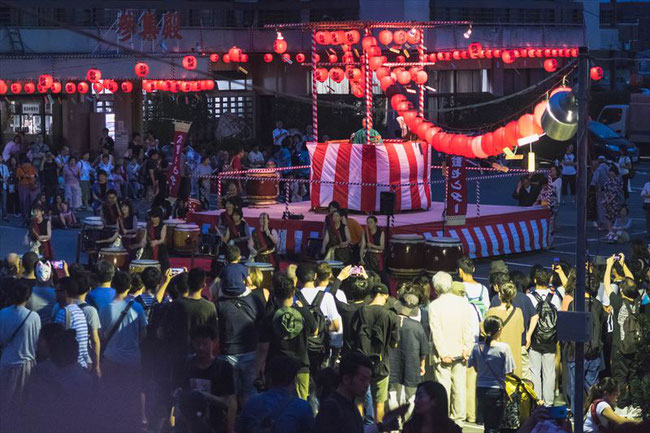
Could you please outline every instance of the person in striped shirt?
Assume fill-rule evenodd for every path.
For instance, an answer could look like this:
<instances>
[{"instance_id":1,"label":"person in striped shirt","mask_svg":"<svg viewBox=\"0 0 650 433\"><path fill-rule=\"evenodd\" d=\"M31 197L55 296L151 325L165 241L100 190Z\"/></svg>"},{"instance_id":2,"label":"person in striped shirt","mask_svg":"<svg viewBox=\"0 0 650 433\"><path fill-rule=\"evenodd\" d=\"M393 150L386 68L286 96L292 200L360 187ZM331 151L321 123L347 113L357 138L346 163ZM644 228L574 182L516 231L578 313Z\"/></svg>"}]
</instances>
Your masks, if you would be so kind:
<instances>
[{"instance_id":1,"label":"person in striped shirt","mask_svg":"<svg viewBox=\"0 0 650 433\"><path fill-rule=\"evenodd\" d=\"M67 329L73 329L76 333L76 338L78 345L78 362L83 368L88 368L90 360L88 349L89 339L88 325L85 314L74 299L79 293L79 285L76 280L70 277L66 277L60 280L56 290L57 302L61 308L57 313L54 321L61 324Z\"/></svg>"}]
</instances>

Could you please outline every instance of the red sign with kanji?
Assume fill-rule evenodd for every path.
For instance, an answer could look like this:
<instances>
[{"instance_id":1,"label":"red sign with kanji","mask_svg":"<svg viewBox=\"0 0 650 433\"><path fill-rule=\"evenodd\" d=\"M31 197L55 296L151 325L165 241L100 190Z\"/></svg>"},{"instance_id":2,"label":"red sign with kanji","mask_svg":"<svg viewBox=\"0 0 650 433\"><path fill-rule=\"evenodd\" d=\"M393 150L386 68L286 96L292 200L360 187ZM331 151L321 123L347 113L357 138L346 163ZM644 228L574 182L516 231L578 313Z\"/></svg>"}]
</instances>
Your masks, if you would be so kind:
<instances>
[{"instance_id":1,"label":"red sign with kanji","mask_svg":"<svg viewBox=\"0 0 650 433\"><path fill-rule=\"evenodd\" d=\"M461 225L465 223L465 218L467 211L467 194L466 171L465 158L461 156L454 156L450 155L447 160L447 185L446 208L446 212L445 216L448 224L456 224Z\"/></svg>"},{"instance_id":2,"label":"red sign with kanji","mask_svg":"<svg viewBox=\"0 0 650 433\"><path fill-rule=\"evenodd\" d=\"M144 11L140 18L140 26L141 30L139 34L142 40L148 41L152 41L156 40L159 32L156 20L156 15L155 11Z\"/></svg>"},{"instance_id":3,"label":"red sign with kanji","mask_svg":"<svg viewBox=\"0 0 650 433\"><path fill-rule=\"evenodd\" d=\"M119 13L118 17L117 26L117 31L120 42L130 41L136 32L136 23L135 18L132 13L124 11Z\"/></svg>"},{"instance_id":4,"label":"red sign with kanji","mask_svg":"<svg viewBox=\"0 0 650 433\"><path fill-rule=\"evenodd\" d=\"M163 16L162 34L164 39L182 39L180 32L180 16L178 11L174 12L166 12Z\"/></svg>"}]
</instances>

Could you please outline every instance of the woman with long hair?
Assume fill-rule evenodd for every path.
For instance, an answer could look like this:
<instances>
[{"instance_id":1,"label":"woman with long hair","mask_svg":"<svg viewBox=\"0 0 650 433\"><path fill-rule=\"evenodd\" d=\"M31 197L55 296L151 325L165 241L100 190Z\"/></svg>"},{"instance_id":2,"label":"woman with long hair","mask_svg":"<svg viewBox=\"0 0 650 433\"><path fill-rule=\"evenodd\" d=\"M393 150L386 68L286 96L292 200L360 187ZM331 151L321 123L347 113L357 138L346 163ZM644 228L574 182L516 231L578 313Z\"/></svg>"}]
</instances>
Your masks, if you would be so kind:
<instances>
[{"instance_id":1,"label":"woman with long hair","mask_svg":"<svg viewBox=\"0 0 650 433\"><path fill-rule=\"evenodd\" d=\"M473 349L468 362L468 367L475 367L477 371L477 396L479 412L483 414L484 420L484 433L498 433L504 415L506 394L505 387L505 379L507 374L511 373L516 369L512 351L508 345L499 341L503 327L503 322L498 316L488 316L483 323L483 328L485 335L484 342L477 343Z\"/></svg>"},{"instance_id":2,"label":"woman with long hair","mask_svg":"<svg viewBox=\"0 0 650 433\"><path fill-rule=\"evenodd\" d=\"M601 380L592 387L585 402L585 410L586 416L584 424L584 433L599 433L612 426L628 423L638 424L640 420L634 420L623 417L615 413L616 404L620 393L619 383L614 378L606 377Z\"/></svg>"},{"instance_id":3,"label":"woman with long hair","mask_svg":"<svg viewBox=\"0 0 650 433\"><path fill-rule=\"evenodd\" d=\"M437 382L430 381L426 381L419 384L416 391L414 405L413 413L410 419L404 424L403 433L459 433L463 430L449 417L448 402L448 397L444 386Z\"/></svg>"},{"instance_id":4,"label":"woman with long hair","mask_svg":"<svg viewBox=\"0 0 650 433\"><path fill-rule=\"evenodd\" d=\"M501 302L499 306L490 308L486 313L486 317L495 316L502 320L502 330L499 336L496 340L508 344L512 352L515 363L514 373L519 377L523 375L521 358L522 336L524 329L524 322L522 310L513 305L512 302L517 293L516 287L513 283L509 282L501 286L498 295Z\"/></svg>"}]
</instances>

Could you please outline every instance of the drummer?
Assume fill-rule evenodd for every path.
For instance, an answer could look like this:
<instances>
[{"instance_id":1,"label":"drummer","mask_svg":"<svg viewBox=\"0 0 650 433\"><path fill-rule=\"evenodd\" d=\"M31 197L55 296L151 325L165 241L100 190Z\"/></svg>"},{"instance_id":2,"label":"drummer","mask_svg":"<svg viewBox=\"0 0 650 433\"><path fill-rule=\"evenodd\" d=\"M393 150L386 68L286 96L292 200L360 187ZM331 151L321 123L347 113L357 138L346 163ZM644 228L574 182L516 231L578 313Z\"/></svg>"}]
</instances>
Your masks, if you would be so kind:
<instances>
[{"instance_id":1,"label":"drummer","mask_svg":"<svg viewBox=\"0 0 650 433\"><path fill-rule=\"evenodd\" d=\"M332 212L340 210L340 206L338 202L336 201L331 201L328 206L328 213L325 218L325 222L322 231L323 235L327 232L328 228L332 223Z\"/></svg>"},{"instance_id":2,"label":"drummer","mask_svg":"<svg viewBox=\"0 0 650 433\"><path fill-rule=\"evenodd\" d=\"M337 210L331 213L331 224L328 224L321 250L321 254L329 261L333 260L342 262L346 265L351 263L352 259L350 244L351 236L348 227L343 224L343 219L339 211Z\"/></svg>"},{"instance_id":3,"label":"drummer","mask_svg":"<svg viewBox=\"0 0 650 433\"><path fill-rule=\"evenodd\" d=\"M120 204L121 215L118 221L118 229L117 233L122 237L122 244L129 252L136 251L144 246L146 238L146 236L142 239L138 239L138 221L137 216L133 212L132 203L126 200Z\"/></svg>"},{"instance_id":4,"label":"drummer","mask_svg":"<svg viewBox=\"0 0 650 433\"><path fill-rule=\"evenodd\" d=\"M384 269L384 259L383 254L385 246L385 233L378 226L378 219L374 216L369 216L366 220L366 226L362 237L360 246L361 250L361 264L365 266L365 268L380 273L382 273Z\"/></svg>"},{"instance_id":5,"label":"drummer","mask_svg":"<svg viewBox=\"0 0 650 433\"><path fill-rule=\"evenodd\" d=\"M149 211L149 219L146 230L146 244L141 259L156 260L160 263L163 272L169 268L169 258L167 248L165 243L167 231L162 219L163 213L161 209L156 206Z\"/></svg>"},{"instance_id":6,"label":"drummer","mask_svg":"<svg viewBox=\"0 0 650 433\"><path fill-rule=\"evenodd\" d=\"M250 237L247 223L243 220L242 211L239 209L234 209L232 213L232 225L226 228L225 236L224 234L223 239L224 245L236 245L240 250L242 257L249 257L250 252L249 249L249 241Z\"/></svg>"},{"instance_id":7,"label":"drummer","mask_svg":"<svg viewBox=\"0 0 650 433\"><path fill-rule=\"evenodd\" d=\"M270 263L276 268L278 264L275 255L277 246L279 242L279 237L277 231L269 228L270 216L266 213L261 213L259 219L259 229L255 228L248 241L248 246L250 251L250 255L258 262Z\"/></svg>"},{"instance_id":8,"label":"drummer","mask_svg":"<svg viewBox=\"0 0 650 433\"><path fill-rule=\"evenodd\" d=\"M189 200L189 196L183 195L178 198L174 204L172 214L172 218L186 220L187 215L190 211Z\"/></svg>"},{"instance_id":9,"label":"drummer","mask_svg":"<svg viewBox=\"0 0 650 433\"><path fill-rule=\"evenodd\" d=\"M39 205L35 205L32 210L32 218L29 225L28 237L30 242L30 247L34 250L38 244L38 252L45 260L52 260L54 256L51 244L51 224L50 220L44 217L44 209Z\"/></svg>"},{"instance_id":10,"label":"drummer","mask_svg":"<svg viewBox=\"0 0 650 433\"><path fill-rule=\"evenodd\" d=\"M227 229L233 230L234 226L233 214L234 210L238 208L236 201L231 198L225 200L224 206L225 210L220 214L217 224L217 230L221 237L224 237Z\"/></svg>"},{"instance_id":11,"label":"drummer","mask_svg":"<svg viewBox=\"0 0 650 433\"><path fill-rule=\"evenodd\" d=\"M118 221L121 216L120 206L117 201L117 194L116 190L112 189L107 191L106 196L106 201L102 206L102 216L103 228L101 232L100 239L96 243L101 244L99 248L112 244L116 241L119 234L118 231Z\"/></svg>"}]
</instances>

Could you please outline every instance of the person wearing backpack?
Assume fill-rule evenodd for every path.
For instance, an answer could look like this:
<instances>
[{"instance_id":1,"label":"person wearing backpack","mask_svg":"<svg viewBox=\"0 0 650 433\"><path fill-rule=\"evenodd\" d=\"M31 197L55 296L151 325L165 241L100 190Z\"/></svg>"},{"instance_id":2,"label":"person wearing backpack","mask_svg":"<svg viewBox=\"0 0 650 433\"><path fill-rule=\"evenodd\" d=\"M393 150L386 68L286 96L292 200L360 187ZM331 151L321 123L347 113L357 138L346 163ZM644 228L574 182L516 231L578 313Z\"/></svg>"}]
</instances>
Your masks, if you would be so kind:
<instances>
[{"instance_id":1,"label":"person wearing backpack","mask_svg":"<svg viewBox=\"0 0 650 433\"><path fill-rule=\"evenodd\" d=\"M629 423L638 424L641 420L635 420L623 417L616 413L615 410L620 393L619 383L614 378L606 377L599 381L589 390L589 394L585 402L585 411L586 415L583 427L585 433L605 433L609 427Z\"/></svg>"},{"instance_id":2,"label":"person wearing backpack","mask_svg":"<svg viewBox=\"0 0 650 433\"><path fill-rule=\"evenodd\" d=\"M548 286L552 275L550 270L540 267L535 272L534 278L535 288L528 295L535 309L537 314L532 317L527 337L527 346L529 346L530 373L536 394L549 406L553 406L556 374L555 369L555 357L557 346L557 313L561 308L561 298Z\"/></svg>"},{"instance_id":3,"label":"person wearing backpack","mask_svg":"<svg viewBox=\"0 0 650 433\"><path fill-rule=\"evenodd\" d=\"M619 404L622 409L632 404L630 392L630 385L636 373L633 367L634 357L638 350L642 335L640 320L640 297L631 272L625 264L623 253L607 258L604 280L605 293L608 297L613 311L613 331L611 361L611 373L620 385L620 395ZM611 271L616 261L622 265L626 278L618 284L618 294L613 290L611 282Z\"/></svg>"},{"instance_id":4,"label":"person wearing backpack","mask_svg":"<svg viewBox=\"0 0 650 433\"><path fill-rule=\"evenodd\" d=\"M301 366L300 361L293 357L280 355L269 361L267 381L269 389L251 398L244 407L240 415L236 432L241 433L297 433L310 432L314 422L313 412L308 403L296 396L294 392L296 388L296 378Z\"/></svg>"},{"instance_id":5,"label":"person wearing backpack","mask_svg":"<svg viewBox=\"0 0 650 433\"><path fill-rule=\"evenodd\" d=\"M353 338L353 349L359 351L372 360L373 364L372 380L370 385L375 414L375 421L381 422L384 415L384 405L388 398L388 388L390 371L389 348L397 347L399 339L399 322L396 314L385 306L389 298L389 292L388 287L382 284L377 284L371 288L370 294L372 299L370 303L361 307L355 314L350 325Z\"/></svg>"},{"instance_id":6,"label":"person wearing backpack","mask_svg":"<svg viewBox=\"0 0 650 433\"><path fill-rule=\"evenodd\" d=\"M269 361L281 355L296 357L302 365L296 376L296 393L302 400L307 400L309 392L309 380L310 362L308 352L308 339L317 332L316 321L307 307L299 300L295 299L296 290L293 282L283 273L274 274L273 285L273 292L275 299L275 303L278 307L264 316L260 330L260 361L258 365L260 378L269 375L268 370L263 375L262 368L268 361L269 369L272 365Z\"/></svg>"}]
</instances>

